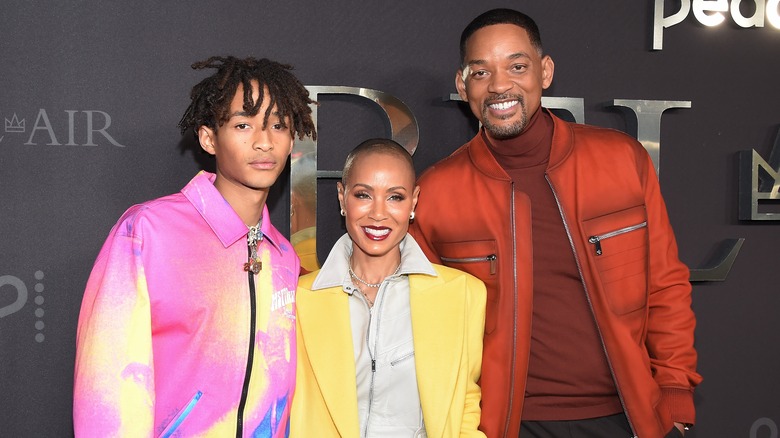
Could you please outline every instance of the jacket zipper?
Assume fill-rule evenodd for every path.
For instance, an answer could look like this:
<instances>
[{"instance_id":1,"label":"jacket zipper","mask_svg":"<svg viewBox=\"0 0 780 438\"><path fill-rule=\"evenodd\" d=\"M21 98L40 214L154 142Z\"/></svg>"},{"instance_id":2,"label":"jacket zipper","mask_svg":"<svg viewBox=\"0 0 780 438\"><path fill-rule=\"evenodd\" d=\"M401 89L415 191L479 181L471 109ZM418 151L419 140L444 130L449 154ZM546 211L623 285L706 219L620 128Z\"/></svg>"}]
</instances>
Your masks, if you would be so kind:
<instances>
[{"instance_id":1,"label":"jacket zipper","mask_svg":"<svg viewBox=\"0 0 780 438\"><path fill-rule=\"evenodd\" d=\"M607 350L599 323L596 317L590 295L582 273L582 269L566 218L565 214L561 205L556 191L552 183L549 178L549 175L545 174L545 178L552 191L557 206L572 250L574 255L576 265L591 313L598 332L600 341L605 355L610 372L616 387L622 408L634 436L636 438L635 428L634 428L623 397L618 380L616 377L612 363Z\"/></svg>"},{"instance_id":2,"label":"jacket zipper","mask_svg":"<svg viewBox=\"0 0 780 438\"><path fill-rule=\"evenodd\" d=\"M595 252L597 256L602 255L601 241L606 239L620 235L643 228L647 226L647 221L631 226L626 227L616 230L600 235L595 235L588 238L589 243L593 244L595 247Z\"/></svg>"},{"instance_id":3,"label":"jacket zipper","mask_svg":"<svg viewBox=\"0 0 780 438\"><path fill-rule=\"evenodd\" d=\"M246 405L250 380L251 376L253 362L255 339L256 313L256 294L254 278L254 273L250 270L248 274L250 306L250 326L249 347L245 375L239 404L237 412L237 422L236 437L241 438L243 435L243 416ZM251 249L250 254L251 257Z\"/></svg>"},{"instance_id":4,"label":"jacket zipper","mask_svg":"<svg viewBox=\"0 0 780 438\"><path fill-rule=\"evenodd\" d=\"M440 257L443 262L452 263L467 263L490 262L490 275L495 275L496 272L497 258L496 254L490 254L490 255L479 257L456 258L444 257Z\"/></svg>"},{"instance_id":5,"label":"jacket zipper","mask_svg":"<svg viewBox=\"0 0 780 438\"><path fill-rule=\"evenodd\" d=\"M517 340L518 295L516 292L518 288L517 259L517 248L516 239L513 237L512 242L513 277L514 285L512 294L514 303L513 312L512 352L516 352L511 355L511 368L509 392L508 405L508 410L509 414L505 422L504 433L505 438L508 431L513 407L515 383L516 381L516 362ZM512 235L515 237L516 223L514 182L510 182L510 220L512 228Z\"/></svg>"},{"instance_id":6,"label":"jacket zipper","mask_svg":"<svg viewBox=\"0 0 780 438\"><path fill-rule=\"evenodd\" d=\"M379 301L376 305L377 309L377 327L373 352L372 352L369 341L371 328L371 309L366 301L366 306L369 311L369 320L368 329L366 333L366 344L370 359L371 359L371 378L369 390L369 397L363 436L368 436L368 429L371 412L371 408L373 401L376 367L376 360L374 356L377 350L380 326L381 328L381 308L383 304L385 294L382 294ZM384 285L384 280L380 286L380 290ZM379 289L376 294L379 295Z\"/></svg>"}]
</instances>

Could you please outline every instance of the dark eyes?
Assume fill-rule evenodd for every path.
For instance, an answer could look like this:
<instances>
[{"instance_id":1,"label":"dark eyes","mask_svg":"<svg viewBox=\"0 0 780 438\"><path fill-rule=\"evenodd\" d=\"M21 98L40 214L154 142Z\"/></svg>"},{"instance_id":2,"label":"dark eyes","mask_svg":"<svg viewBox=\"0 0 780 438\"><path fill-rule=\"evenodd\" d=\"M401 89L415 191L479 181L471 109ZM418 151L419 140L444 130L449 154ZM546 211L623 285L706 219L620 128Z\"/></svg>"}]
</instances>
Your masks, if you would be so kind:
<instances>
[{"instance_id":1,"label":"dark eyes","mask_svg":"<svg viewBox=\"0 0 780 438\"><path fill-rule=\"evenodd\" d=\"M288 129L287 125L283 122L279 121L277 122L269 123L270 129L274 130L281 131ZM243 130L249 129L252 126L248 123L238 123L235 125L236 129Z\"/></svg>"},{"instance_id":2,"label":"dark eyes","mask_svg":"<svg viewBox=\"0 0 780 438\"><path fill-rule=\"evenodd\" d=\"M371 195L367 192L363 191L358 191L360 192L355 192L353 196L358 199L371 199ZM404 200L407 198L403 195L399 194L391 194L387 199L391 201L395 201L399 202Z\"/></svg>"},{"instance_id":3,"label":"dark eyes","mask_svg":"<svg viewBox=\"0 0 780 438\"><path fill-rule=\"evenodd\" d=\"M509 67L509 71L516 73L521 73L527 70L527 65L523 64L514 64ZM489 75L491 73L487 70L476 70L471 73L471 76L478 79L483 78Z\"/></svg>"}]
</instances>

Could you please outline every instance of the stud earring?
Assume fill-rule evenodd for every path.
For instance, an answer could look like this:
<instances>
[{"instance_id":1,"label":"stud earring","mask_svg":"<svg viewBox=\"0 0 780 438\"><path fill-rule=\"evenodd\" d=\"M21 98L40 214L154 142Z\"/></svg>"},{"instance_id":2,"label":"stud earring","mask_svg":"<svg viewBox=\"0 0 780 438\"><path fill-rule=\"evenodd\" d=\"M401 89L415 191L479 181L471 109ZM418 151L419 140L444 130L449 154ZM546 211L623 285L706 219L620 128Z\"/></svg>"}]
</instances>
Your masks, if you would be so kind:
<instances>
[{"instance_id":1,"label":"stud earring","mask_svg":"<svg viewBox=\"0 0 780 438\"><path fill-rule=\"evenodd\" d=\"M415 213L413 210L410 215L410 220L414 220L415 218Z\"/></svg>"},{"instance_id":2,"label":"stud earring","mask_svg":"<svg viewBox=\"0 0 780 438\"><path fill-rule=\"evenodd\" d=\"M341 216L345 217L346 213L345 215L345 211L346 210L342 209L340 211Z\"/></svg>"}]
</instances>

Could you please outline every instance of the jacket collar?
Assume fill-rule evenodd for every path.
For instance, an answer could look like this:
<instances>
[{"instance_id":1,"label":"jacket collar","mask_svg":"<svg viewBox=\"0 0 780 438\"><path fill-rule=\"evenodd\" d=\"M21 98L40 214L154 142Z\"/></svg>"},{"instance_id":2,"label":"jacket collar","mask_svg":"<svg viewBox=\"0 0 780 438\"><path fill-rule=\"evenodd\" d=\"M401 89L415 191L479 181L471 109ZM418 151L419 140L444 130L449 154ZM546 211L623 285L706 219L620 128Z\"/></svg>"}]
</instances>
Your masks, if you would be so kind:
<instances>
[{"instance_id":1,"label":"jacket collar","mask_svg":"<svg viewBox=\"0 0 780 438\"><path fill-rule=\"evenodd\" d=\"M214 186L215 174L204 171L201 171L180 191L206 222L225 248L230 246L239 240L245 238L248 232L248 228L229 204ZM281 251L280 242L281 235L271 225L267 205L264 205L262 215L263 219L261 227L261 231L265 237L277 250Z\"/></svg>"},{"instance_id":2,"label":"jacket collar","mask_svg":"<svg viewBox=\"0 0 780 438\"><path fill-rule=\"evenodd\" d=\"M481 127L480 131L466 146L470 157L476 168L488 176L495 179L510 181L510 178L494 157L490 149L484 140ZM548 170L553 169L562 162L571 152L573 144L573 135L569 124L556 116L546 108L540 108L551 116L554 125L550 157L548 166Z\"/></svg>"},{"instance_id":3,"label":"jacket collar","mask_svg":"<svg viewBox=\"0 0 780 438\"><path fill-rule=\"evenodd\" d=\"M352 254L353 246L349 235L345 233L336 243L327 258L312 285L312 290L317 290L340 286L344 288L347 293L351 294L351 290L346 290L351 283L349 272L349 260ZM400 243L401 257L401 265L396 275L423 274L436 277L437 273L422 251L418 244L411 235L407 234Z\"/></svg>"}]
</instances>

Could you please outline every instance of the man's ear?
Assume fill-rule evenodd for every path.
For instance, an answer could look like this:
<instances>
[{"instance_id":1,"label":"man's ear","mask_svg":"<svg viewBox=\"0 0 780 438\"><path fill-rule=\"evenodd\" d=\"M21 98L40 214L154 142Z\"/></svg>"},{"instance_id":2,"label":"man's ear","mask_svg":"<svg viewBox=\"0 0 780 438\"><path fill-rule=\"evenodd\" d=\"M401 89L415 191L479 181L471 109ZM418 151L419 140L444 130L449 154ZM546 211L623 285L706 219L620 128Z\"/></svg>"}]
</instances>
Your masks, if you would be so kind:
<instances>
[{"instance_id":1,"label":"man's ear","mask_svg":"<svg viewBox=\"0 0 780 438\"><path fill-rule=\"evenodd\" d=\"M216 133L210 128L204 125L199 127L197 132L200 145L203 150L211 155L215 155L216 151L215 147L216 141Z\"/></svg>"},{"instance_id":2,"label":"man's ear","mask_svg":"<svg viewBox=\"0 0 780 438\"><path fill-rule=\"evenodd\" d=\"M551 84L553 79L554 73L554 63L552 59L549 55L545 55L541 60L542 64L542 85L543 89L547 89Z\"/></svg>"},{"instance_id":3,"label":"man's ear","mask_svg":"<svg viewBox=\"0 0 780 438\"><path fill-rule=\"evenodd\" d=\"M460 97L464 102L468 102L467 94L466 91L466 87L463 69L459 69L456 74L455 82L458 93Z\"/></svg>"}]
</instances>

